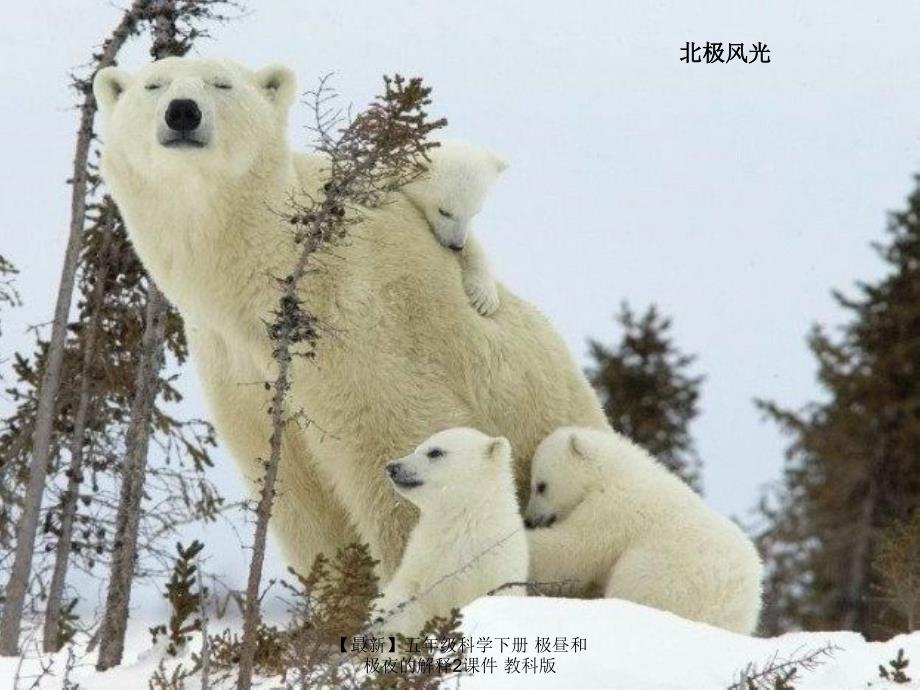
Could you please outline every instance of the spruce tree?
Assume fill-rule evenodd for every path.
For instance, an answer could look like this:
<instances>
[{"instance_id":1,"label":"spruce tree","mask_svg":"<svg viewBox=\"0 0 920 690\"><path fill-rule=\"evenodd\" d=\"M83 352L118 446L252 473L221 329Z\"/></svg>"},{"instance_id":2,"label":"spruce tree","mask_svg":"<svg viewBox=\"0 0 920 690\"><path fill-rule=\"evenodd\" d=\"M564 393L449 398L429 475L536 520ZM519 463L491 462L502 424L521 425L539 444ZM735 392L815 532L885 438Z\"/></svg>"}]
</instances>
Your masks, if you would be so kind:
<instances>
[{"instance_id":1,"label":"spruce tree","mask_svg":"<svg viewBox=\"0 0 920 690\"><path fill-rule=\"evenodd\" d=\"M834 297L849 318L836 334L816 325L809 338L809 347L818 362L818 380L823 392L821 399L798 410L787 410L772 402L759 402L765 413L792 437L783 476L761 508L766 525L759 538L769 571L766 629L772 633L791 626L809 629L851 629L876 638L907 627L906 616L879 594L886 584L875 563L881 538L895 525L905 524L920 507L920 184L900 212L890 213L886 241L874 246L887 268L887 275L874 282L859 282L852 298L835 291ZM905 557L920 558L917 550Z\"/></svg>"},{"instance_id":2,"label":"spruce tree","mask_svg":"<svg viewBox=\"0 0 920 690\"><path fill-rule=\"evenodd\" d=\"M688 371L697 358L682 353L673 343L670 332L671 320L660 315L656 307L652 305L639 317L624 302L616 319L622 330L620 341L611 348L595 340L589 340L590 355L593 361L586 371L588 378L600 396L607 418L615 429L644 447L661 462L697 491L701 492L701 464L689 427L699 411L698 402L703 376L693 376Z\"/></svg>"}]
</instances>

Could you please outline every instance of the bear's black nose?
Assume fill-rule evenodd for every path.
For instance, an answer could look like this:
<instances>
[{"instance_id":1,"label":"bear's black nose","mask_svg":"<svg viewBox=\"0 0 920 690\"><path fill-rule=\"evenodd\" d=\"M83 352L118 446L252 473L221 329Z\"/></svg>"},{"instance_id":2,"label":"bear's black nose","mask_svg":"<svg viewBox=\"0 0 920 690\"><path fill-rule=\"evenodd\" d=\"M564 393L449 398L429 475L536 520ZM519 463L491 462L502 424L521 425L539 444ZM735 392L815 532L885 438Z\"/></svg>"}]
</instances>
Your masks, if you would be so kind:
<instances>
[{"instance_id":1,"label":"bear's black nose","mask_svg":"<svg viewBox=\"0 0 920 690\"><path fill-rule=\"evenodd\" d=\"M175 99L170 102L165 115L165 121L169 128L176 131L184 132L188 132L197 128L201 120L201 112L195 101L190 99Z\"/></svg>"},{"instance_id":2,"label":"bear's black nose","mask_svg":"<svg viewBox=\"0 0 920 690\"><path fill-rule=\"evenodd\" d=\"M552 526L556 520L556 515L551 515L547 516L541 515L536 517L526 517L524 520L524 524L527 529L533 529Z\"/></svg>"},{"instance_id":3,"label":"bear's black nose","mask_svg":"<svg viewBox=\"0 0 920 690\"><path fill-rule=\"evenodd\" d=\"M400 470L400 463L390 463L386 465L386 470L389 476L392 477L396 475Z\"/></svg>"}]
</instances>

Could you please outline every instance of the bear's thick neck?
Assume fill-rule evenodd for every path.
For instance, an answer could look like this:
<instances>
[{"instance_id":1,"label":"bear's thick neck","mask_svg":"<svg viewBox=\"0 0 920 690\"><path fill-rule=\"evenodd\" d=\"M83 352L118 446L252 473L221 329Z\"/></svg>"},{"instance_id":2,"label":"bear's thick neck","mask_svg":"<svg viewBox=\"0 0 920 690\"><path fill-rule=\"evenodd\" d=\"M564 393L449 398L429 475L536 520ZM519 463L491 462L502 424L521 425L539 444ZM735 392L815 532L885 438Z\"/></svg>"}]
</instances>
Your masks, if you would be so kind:
<instances>
[{"instance_id":1,"label":"bear's thick neck","mask_svg":"<svg viewBox=\"0 0 920 690\"><path fill-rule=\"evenodd\" d=\"M465 495L463 501L451 500L447 497L432 509L437 510L441 518L459 525L467 523L480 524L483 517L490 515L503 518L510 514L517 516L520 512L517 503L514 482L509 468L498 468L487 476L480 478L489 488ZM501 519L494 521L498 524L505 524L508 520Z\"/></svg>"},{"instance_id":2,"label":"bear's thick neck","mask_svg":"<svg viewBox=\"0 0 920 690\"><path fill-rule=\"evenodd\" d=\"M131 174L131 190L112 189L125 217L129 233L142 261L166 295L187 319L226 328L239 328L248 336L264 339L264 324L277 304L277 289L265 289L267 284L275 286L275 278L289 271L297 256L286 215L291 194L299 190L293 159L288 151L274 151L264 155L246 176L235 177L206 174L194 169L167 182ZM113 179L124 180L127 176L117 175Z\"/></svg>"}]
</instances>

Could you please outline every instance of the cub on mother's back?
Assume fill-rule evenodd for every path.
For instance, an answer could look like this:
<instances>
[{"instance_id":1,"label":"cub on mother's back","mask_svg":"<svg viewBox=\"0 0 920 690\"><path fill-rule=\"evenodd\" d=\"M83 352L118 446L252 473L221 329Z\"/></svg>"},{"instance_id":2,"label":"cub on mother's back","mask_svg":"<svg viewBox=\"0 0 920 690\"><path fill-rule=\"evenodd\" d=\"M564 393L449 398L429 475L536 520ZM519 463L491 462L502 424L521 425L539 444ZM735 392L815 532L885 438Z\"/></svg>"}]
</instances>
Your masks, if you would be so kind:
<instances>
[{"instance_id":1,"label":"cub on mother's back","mask_svg":"<svg viewBox=\"0 0 920 690\"><path fill-rule=\"evenodd\" d=\"M400 190L424 215L439 242L456 253L461 265L464 289L473 307L484 316L490 316L498 309L500 302L494 278L484 251L471 232L472 219L481 211L487 193L500 173L507 169L507 163L490 151L464 142L444 140L428 152L429 161L425 173Z\"/></svg>"}]
</instances>

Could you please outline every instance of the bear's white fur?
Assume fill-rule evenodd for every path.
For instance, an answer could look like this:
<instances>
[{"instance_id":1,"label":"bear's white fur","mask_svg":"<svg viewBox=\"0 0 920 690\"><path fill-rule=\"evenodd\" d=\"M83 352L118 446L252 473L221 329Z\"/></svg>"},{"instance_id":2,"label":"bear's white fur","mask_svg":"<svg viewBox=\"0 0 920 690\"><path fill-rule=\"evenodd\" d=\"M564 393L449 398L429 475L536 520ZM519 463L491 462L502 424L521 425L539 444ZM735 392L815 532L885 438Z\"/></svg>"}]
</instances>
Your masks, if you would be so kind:
<instances>
[{"instance_id":1,"label":"bear's white fur","mask_svg":"<svg viewBox=\"0 0 920 690\"><path fill-rule=\"evenodd\" d=\"M388 631L416 636L425 622L435 616L443 616L490 592L524 595L523 587L501 587L506 584L525 582L528 572L528 547L523 522L515 496L510 443L503 437L493 438L475 429L455 428L435 434L417 447L413 453L387 465L387 471L397 491L420 510L419 521L410 535L401 563L378 605L384 613L391 612L381 627Z\"/></svg>"},{"instance_id":2,"label":"bear's white fur","mask_svg":"<svg viewBox=\"0 0 920 690\"><path fill-rule=\"evenodd\" d=\"M317 269L305 278L300 289L304 305L326 326L314 361L294 358L288 409L303 412L312 424L289 423L285 431L273 530L290 565L305 573L319 552L329 553L355 539L368 543L386 579L394 573L416 510L396 497L383 469L385 463L408 452L436 430L465 425L508 438L513 448L518 492L525 499L530 458L541 438L565 424L606 428L602 408L561 339L538 311L499 286L503 306L492 319L483 319L467 304L455 255L436 241L423 215L399 192L388 203L366 211L366 222L354 228L351 243L316 259ZM297 93L292 72L280 66L253 71L227 61L170 58L154 62L132 75L116 67L99 71L93 88L105 118L102 172L144 265L184 318L189 345L218 434L251 484L261 476L270 434L269 394L261 383L275 378L276 367L265 330L279 299L276 277L288 274L298 250L283 218L291 194L318 192L325 180L323 157L292 153L287 142L287 112ZM161 142L163 114L174 99L195 99L201 112L202 129L186 135L203 141Z\"/></svg>"},{"instance_id":3,"label":"bear's white fur","mask_svg":"<svg viewBox=\"0 0 920 690\"><path fill-rule=\"evenodd\" d=\"M737 632L750 633L755 629L761 605L761 561L752 543L733 522L710 509L698 495L639 446L617 433L575 428L559 428L540 444L533 458L531 496L526 511L527 525L538 527L528 531L532 579L542 582L570 581L577 585L602 589L605 596L625 599Z\"/></svg>"},{"instance_id":4,"label":"bear's white fur","mask_svg":"<svg viewBox=\"0 0 920 690\"><path fill-rule=\"evenodd\" d=\"M481 211L487 193L500 173L507 168L507 163L496 155L482 148L460 141L442 140L439 146L430 150L426 172L418 179L404 186L402 191L424 214L441 244L455 251L461 263L464 288L473 306L484 316L489 316L497 310L500 304L497 288L486 256L481 246L471 232L472 219Z\"/></svg>"}]
</instances>

